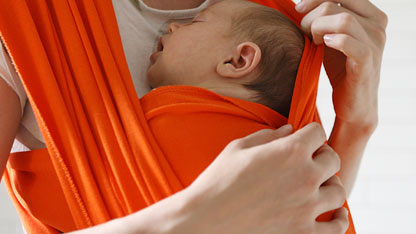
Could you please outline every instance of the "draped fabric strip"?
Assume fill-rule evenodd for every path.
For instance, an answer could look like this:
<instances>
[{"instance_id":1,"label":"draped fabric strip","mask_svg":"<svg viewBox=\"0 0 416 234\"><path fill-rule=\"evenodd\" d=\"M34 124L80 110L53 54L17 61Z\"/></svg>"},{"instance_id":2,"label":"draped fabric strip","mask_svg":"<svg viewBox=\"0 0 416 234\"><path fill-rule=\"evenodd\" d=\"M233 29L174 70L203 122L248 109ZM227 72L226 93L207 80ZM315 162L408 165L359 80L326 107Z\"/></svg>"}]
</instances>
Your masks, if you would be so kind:
<instances>
[{"instance_id":1,"label":"draped fabric strip","mask_svg":"<svg viewBox=\"0 0 416 234\"><path fill-rule=\"evenodd\" d=\"M111 0L0 0L0 33L1 39L10 55L24 86L45 140L47 149L11 154L3 179L28 233L52 233L67 232L88 227L130 214L144 208L185 188L209 164L232 137L242 136L263 128L275 128L287 122L291 123L297 129L312 121L319 121L315 103L320 67L322 62L323 48L313 45L307 37L304 53L299 69L288 120L273 114L261 107L236 100L224 99L198 91L196 95L208 96L213 102L224 103L212 109L212 113L219 113L221 108L230 116L247 119L240 124L247 124L250 131L240 131L232 136L219 133L218 138L223 139L215 152L206 153L206 160L196 160L195 165L178 163L174 157L169 157L175 150L172 145L162 143L157 119L158 114L152 101L138 100L124 55L115 15ZM301 17L294 9L294 4L289 0L264 1L256 0L255 2L278 9L299 25ZM181 96L176 100L186 101L186 105L201 106L200 99L188 99ZM349 233L355 233L351 217ZM190 144L196 150L204 148Z\"/></svg>"}]
</instances>

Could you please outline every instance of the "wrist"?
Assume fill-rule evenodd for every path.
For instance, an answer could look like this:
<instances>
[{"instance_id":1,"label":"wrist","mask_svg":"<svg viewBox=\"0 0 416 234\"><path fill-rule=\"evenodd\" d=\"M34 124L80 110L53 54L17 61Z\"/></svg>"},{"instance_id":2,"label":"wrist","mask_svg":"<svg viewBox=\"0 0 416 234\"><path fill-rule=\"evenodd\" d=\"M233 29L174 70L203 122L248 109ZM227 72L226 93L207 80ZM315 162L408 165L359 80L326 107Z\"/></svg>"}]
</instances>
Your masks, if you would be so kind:
<instances>
[{"instance_id":1,"label":"wrist","mask_svg":"<svg viewBox=\"0 0 416 234\"><path fill-rule=\"evenodd\" d=\"M233 232L228 229L223 226L221 216L226 215L227 209L222 205L218 205L218 201L222 199L224 195L223 193L227 183L216 184L216 187L206 186L211 183L205 181L206 176L200 177L184 190L181 196L182 202L181 208L177 211L176 221L171 222L168 228L169 230L168 234L178 234L189 233L208 234L213 233L220 234Z\"/></svg>"},{"instance_id":2,"label":"wrist","mask_svg":"<svg viewBox=\"0 0 416 234\"><path fill-rule=\"evenodd\" d=\"M212 226L211 218L210 214L212 213L209 209L213 207L205 201L212 200L213 192L205 190L206 187L201 188L193 183L185 189L181 191L181 196L177 198L180 200L178 208L171 212L171 220L168 224L167 222L164 229L167 231L163 233L175 234L192 233L206 234L204 233L211 233L210 229Z\"/></svg>"},{"instance_id":3,"label":"wrist","mask_svg":"<svg viewBox=\"0 0 416 234\"><path fill-rule=\"evenodd\" d=\"M364 137L368 136L368 137L372 135L376 129L378 125L378 117L376 116L362 118L356 121L346 121L336 116L334 124L334 129L336 128L341 129L348 132L351 137L360 137L358 136Z\"/></svg>"},{"instance_id":4,"label":"wrist","mask_svg":"<svg viewBox=\"0 0 416 234\"><path fill-rule=\"evenodd\" d=\"M333 100L334 108L336 116L335 120L335 124L346 126L349 126L350 129L355 129L359 130L363 133L372 134L375 130L378 124L378 103L377 94L370 95L371 93L375 93L368 90L362 90L356 93L370 93L366 96L360 97L356 97L350 93L349 95L354 97L352 100L348 99L337 99L336 101L333 95Z\"/></svg>"},{"instance_id":5,"label":"wrist","mask_svg":"<svg viewBox=\"0 0 416 234\"><path fill-rule=\"evenodd\" d=\"M339 154L341 161L341 170L339 171L339 175L346 191L348 196L352 191L359 168L360 163L364 153L367 144L377 125L377 120L366 122L347 122L340 119L336 118L331 134L328 140L328 144Z\"/></svg>"},{"instance_id":6,"label":"wrist","mask_svg":"<svg viewBox=\"0 0 416 234\"><path fill-rule=\"evenodd\" d=\"M129 233L134 233L139 234L143 233L166 234L187 233L191 229L189 220L191 217L191 199L190 194L186 188L166 198L161 200L154 204L126 217L122 222L124 226L133 227Z\"/></svg>"},{"instance_id":7,"label":"wrist","mask_svg":"<svg viewBox=\"0 0 416 234\"><path fill-rule=\"evenodd\" d=\"M202 215L196 215L196 210L194 204L198 204L197 195L193 193L187 188L159 201L156 203L139 211L124 217L118 218L93 227L73 232L71 234L85 234L89 233L108 234L112 233L129 234L169 234L192 233L197 233L202 224L197 220Z\"/></svg>"}]
</instances>

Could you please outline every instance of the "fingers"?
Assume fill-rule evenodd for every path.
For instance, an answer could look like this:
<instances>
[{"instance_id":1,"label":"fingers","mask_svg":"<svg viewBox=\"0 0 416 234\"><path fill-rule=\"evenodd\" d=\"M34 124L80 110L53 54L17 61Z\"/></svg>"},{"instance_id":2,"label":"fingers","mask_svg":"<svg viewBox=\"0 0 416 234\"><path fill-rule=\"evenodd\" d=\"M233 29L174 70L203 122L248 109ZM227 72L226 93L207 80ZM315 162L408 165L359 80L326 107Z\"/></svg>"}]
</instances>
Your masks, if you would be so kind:
<instances>
[{"instance_id":1,"label":"fingers","mask_svg":"<svg viewBox=\"0 0 416 234\"><path fill-rule=\"evenodd\" d=\"M367 30L371 28L369 23L365 19L351 11L339 6L333 2L328 1L321 4L306 15L301 22L301 27L303 31L312 35L314 43L319 44L324 42L329 47L341 52L352 61L351 65L366 64L373 52L373 48L369 46L374 40L374 30ZM359 69L359 66L354 66L353 69ZM373 39L369 40L371 36Z\"/></svg>"},{"instance_id":2,"label":"fingers","mask_svg":"<svg viewBox=\"0 0 416 234\"><path fill-rule=\"evenodd\" d=\"M332 177L340 170L341 166L341 161L339 157L335 151L329 146L327 145L323 145L322 147L318 149L318 150L313 158L315 169L320 172L321 178L320 182L322 183L326 181Z\"/></svg>"},{"instance_id":3,"label":"fingers","mask_svg":"<svg viewBox=\"0 0 416 234\"><path fill-rule=\"evenodd\" d=\"M368 18L380 18L383 13L369 1L367 0L353 0L355 1L347 0L302 0L301 2L297 4L296 9L297 11L301 13L305 13L311 11L311 10L316 8L320 5L326 2L332 2L337 4L340 3L342 7L350 10L361 16Z\"/></svg>"},{"instance_id":4,"label":"fingers","mask_svg":"<svg viewBox=\"0 0 416 234\"><path fill-rule=\"evenodd\" d=\"M346 192L344 187L343 186L341 181L338 176L334 175L320 187L319 192L319 201L321 201L318 206L316 212L316 216L318 216L329 211L336 209L340 207L345 203L346 197Z\"/></svg>"},{"instance_id":5,"label":"fingers","mask_svg":"<svg viewBox=\"0 0 416 234\"><path fill-rule=\"evenodd\" d=\"M244 149L265 144L277 139L287 136L292 133L293 128L292 125L288 124L283 126L276 130L270 129L264 129L256 132L241 139L240 140L241 147Z\"/></svg>"},{"instance_id":6,"label":"fingers","mask_svg":"<svg viewBox=\"0 0 416 234\"><path fill-rule=\"evenodd\" d=\"M361 19L361 17L357 16L354 12L350 11L349 10L342 7L339 7L336 3L328 1L323 3L310 11L307 15L305 15L301 22L301 29L309 34L312 22L316 19L323 16L327 16L334 15L342 13L347 13L352 15L359 19Z\"/></svg>"},{"instance_id":7,"label":"fingers","mask_svg":"<svg viewBox=\"0 0 416 234\"><path fill-rule=\"evenodd\" d=\"M324 34L330 34L339 33L346 34L366 44L374 44L383 46L385 42L385 30L388 19L386 14L373 6L373 8L377 10L379 16L375 19L366 18L358 14L356 11L340 6L335 2L331 0L324 1L322 0L304 0L305 3L311 1L319 2L322 3L317 5L308 12L302 20L301 25L302 30L307 33L313 35L314 42L318 44L322 43L322 38ZM356 0L348 2L363 2L368 0Z\"/></svg>"},{"instance_id":8,"label":"fingers","mask_svg":"<svg viewBox=\"0 0 416 234\"><path fill-rule=\"evenodd\" d=\"M336 4L332 2L326 2L314 9L310 12L302 19L301 24L301 29L305 32L312 35L315 43L319 44L323 42L322 38L324 34L331 33L342 33L352 35L357 39L362 41L367 39L367 34L363 27L368 24L362 17L358 16L353 12L352 12L347 9L340 7Z\"/></svg>"},{"instance_id":9,"label":"fingers","mask_svg":"<svg viewBox=\"0 0 416 234\"><path fill-rule=\"evenodd\" d=\"M355 62L355 64L365 64L371 56L372 52L370 48L360 41L347 34L326 34L323 38L326 46L342 52L344 55Z\"/></svg>"},{"instance_id":10,"label":"fingers","mask_svg":"<svg viewBox=\"0 0 416 234\"><path fill-rule=\"evenodd\" d=\"M346 208L342 207L338 209L337 209L333 215L333 219L331 221L327 222L317 222L316 225L317 229L316 227L317 232L315 233L320 233L343 234L347 231L349 224L348 216L348 212Z\"/></svg>"},{"instance_id":11,"label":"fingers","mask_svg":"<svg viewBox=\"0 0 416 234\"><path fill-rule=\"evenodd\" d=\"M285 144L289 146L294 147L296 152L297 150L299 154L306 156L311 157L313 153L319 149L326 141L326 136L324 131L321 125L315 122L313 122L300 129L293 134L286 137L286 141Z\"/></svg>"},{"instance_id":12,"label":"fingers","mask_svg":"<svg viewBox=\"0 0 416 234\"><path fill-rule=\"evenodd\" d=\"M330 33L337 34L344 34L349 35L354 38L360 41L367 41L368 37L361 25L353 15L346 13L340 13L334 15L324 16L316 18L314 21L306 23L306 28L310 28L313 40L317 44L321 44L323 41L323 36ZM312 24L309 26L308 24Z\"/></svg>"}]
</instances>

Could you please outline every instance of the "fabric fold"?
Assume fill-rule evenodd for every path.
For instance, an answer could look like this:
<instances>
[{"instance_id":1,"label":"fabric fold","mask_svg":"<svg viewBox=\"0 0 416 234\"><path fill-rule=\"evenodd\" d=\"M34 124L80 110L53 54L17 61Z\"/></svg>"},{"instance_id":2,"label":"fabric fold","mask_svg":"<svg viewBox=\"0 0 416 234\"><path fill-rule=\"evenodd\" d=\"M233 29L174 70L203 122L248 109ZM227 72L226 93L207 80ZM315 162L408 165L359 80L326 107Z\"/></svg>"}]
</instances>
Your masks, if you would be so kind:
<instances>
[{"instance_id":1,"label":"fabric fold","mask_svg":"<svg viewBox=\"0 0 416 234\"><path fill-rule=\"evenodd\" d=\"M185 188L207 167L229 141L263 128L275 128L289 121L297 129L312 121L320 121L315 106L317 88L323 48L315 46L305 36L305 47L297 78L288 120L267 108L256 104L224 97L194 88L176 87L189 96L177 95L168 95L170 101L175 100L180 103L161 103L157 107L150 97L138 100L124 55L116 19L111 0L24 0L12 1L0 0L0 35L21 79L48 148L24 153L12 154L3 179L28 233L52 233L67 232L93 226L140 210ZM294 9L294 4L290 0L260 1L255 2L278 9L299 25L301 17ZM176 110L188 113L179 113L182 119L182 128L189 131L171 130L177 138L165 137L166 123L179 123L177 116L170 121ZM157 90L154 100L165 100L168 91ZM171 141L183 137L183 154ZM239 130L221 131L221 127L232 127ZM355 233L350 216L350 233ZM206 145L207 137L216 138ZM199 153L204 156L200 158L190 157ZM210 118L206 117L208 104ZM168 105L175 105L174 111ZM168 121L161 117L168 115ZM206 126L197 123L211 123ZM217 136L212 131L218 129Z\"/></svg>"}]
</instances>

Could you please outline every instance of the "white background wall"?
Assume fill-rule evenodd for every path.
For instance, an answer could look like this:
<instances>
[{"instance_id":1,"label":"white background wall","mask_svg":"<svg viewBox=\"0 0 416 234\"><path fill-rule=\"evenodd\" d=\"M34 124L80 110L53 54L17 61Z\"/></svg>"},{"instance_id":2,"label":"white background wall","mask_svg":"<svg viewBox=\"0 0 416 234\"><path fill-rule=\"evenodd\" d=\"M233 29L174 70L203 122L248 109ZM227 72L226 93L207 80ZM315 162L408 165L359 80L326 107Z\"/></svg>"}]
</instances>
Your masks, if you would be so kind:
<instances>
[{"instance_id":1,"label":"white background wall","mask_svg":"<svg viewBox=\"0 0 416 234\"><path fill-rule=\"evenodd\" d=\"M389 24L387 32L387 42L384 55L380 87L380 120L379 125L368 146L362 162L360 171L355 188L349 200L356 227L359 234L416 234L416 0L374 0L373 3L385 11L389 17ZM0 234L22 233L19 221L14 208L11 203L3 186L0 186ZM333 116L331 109L331 92L327 79L323 76L321 80L321 85L318 97L318 102L325 127L328 132L332 124Z\"/></svg>"}]
</instances>

